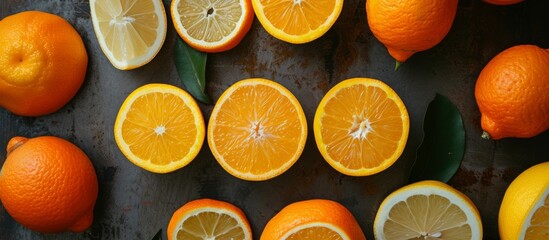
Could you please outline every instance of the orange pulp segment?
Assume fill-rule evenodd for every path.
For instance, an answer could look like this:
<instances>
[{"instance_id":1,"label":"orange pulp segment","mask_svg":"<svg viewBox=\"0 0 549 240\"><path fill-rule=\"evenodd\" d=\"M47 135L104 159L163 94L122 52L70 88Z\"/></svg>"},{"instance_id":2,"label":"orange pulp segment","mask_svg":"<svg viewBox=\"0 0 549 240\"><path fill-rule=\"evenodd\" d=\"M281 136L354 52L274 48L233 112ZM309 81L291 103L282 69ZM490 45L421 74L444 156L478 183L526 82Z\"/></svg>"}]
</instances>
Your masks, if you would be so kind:
<instances>
[{"instance_id":1,"label":"orange pulp segment","mask_svg":"<svg viewBox=\"0 0 549 240\"><path fill-rule=\"evenodd\" d=\"M325 159L330 165L343 174L354 176L363 176L375 174L388 168L397 160L403 151L406 144L409 130L409 117L405 105L396 93L386 84L378 80L367 78L353 78L341 82L332 88L321 101L317 109L314 120L314 133L317 146Z\"/></svg>"},{"instance_id":2,"label":"orange pulp segment","mask_svg":"<svg viewBox=\"0 0 549 240\"><path fill-rule=\"evenodd\" d=\"M180 88L166 84L148 84L135 90L126 98L119 111L114 128L114 134L117 145L125 156L134 164L151 172L162 173L174 171L186 165L193 160L200 150L205 136L205 129L203 117L199 108L192 96Z\"/></svg>"},{"instance_id":3,"label":"orange pulp segment","mask_svg":"<svg viewBox=\"0 0 549 240\"><path fill-rule=\"evenodd\" d=\"M207 137L210 148L214 156L222 167L230 174L241 179L258 181L272 178L281 174L288 169L297 161L303 150L307 135L307 125L304 113L300 104L293 94L283 86L271 80L256 78L239 81L229 87L221 96L214 107L209 121Z\"/></svg>"}]
</instances>

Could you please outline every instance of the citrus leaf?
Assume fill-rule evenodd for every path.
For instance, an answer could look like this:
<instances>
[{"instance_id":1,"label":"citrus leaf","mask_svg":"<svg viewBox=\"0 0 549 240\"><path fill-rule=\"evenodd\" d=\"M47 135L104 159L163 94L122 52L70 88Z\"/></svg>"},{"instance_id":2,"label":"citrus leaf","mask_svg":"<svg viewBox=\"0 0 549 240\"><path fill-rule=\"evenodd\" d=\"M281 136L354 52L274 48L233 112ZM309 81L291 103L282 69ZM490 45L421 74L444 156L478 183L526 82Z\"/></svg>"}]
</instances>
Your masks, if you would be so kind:
<instances>
[{"instance_id":1,"label":"citrus leaf","mask_svg":"<svg viewBox=\"0 0 549 240\"><path fill-rule=\"evenodd\" d=\"M465 132L461 116L456 106L447 98L437 93L435 97L428 106L425 116L424 123L424 137L422 142L417 151L416 159L411 171L409 179L410 183L423 180L438 180L444 182L448 182L458 169L463 158L465 147Z\"/></svg>"},{"instance_id":2,"label":"citrus leaf","mask_svg":"<svg viewBox=\"0 0 549 240\"><path fill-rule=\"evenodd\" d=\"M203 103L207 104L211 104L210 97L205 93L206 85L205 72L207 57L207 53L201 52L191 47L178 36L176 40L174 58L176 67L179 77L186 89L194 98Z\"/></svg>"},{"instance_id":3,"label":"citrus leaf","mask_svg":"<svg viewBox=\"0 0 549 240\"><path fill-rule=\"evenodd\" d=\"M152 239L153 240L162 240L162 229L160 229L155 235Z\"/></svg>"}]
</instances>

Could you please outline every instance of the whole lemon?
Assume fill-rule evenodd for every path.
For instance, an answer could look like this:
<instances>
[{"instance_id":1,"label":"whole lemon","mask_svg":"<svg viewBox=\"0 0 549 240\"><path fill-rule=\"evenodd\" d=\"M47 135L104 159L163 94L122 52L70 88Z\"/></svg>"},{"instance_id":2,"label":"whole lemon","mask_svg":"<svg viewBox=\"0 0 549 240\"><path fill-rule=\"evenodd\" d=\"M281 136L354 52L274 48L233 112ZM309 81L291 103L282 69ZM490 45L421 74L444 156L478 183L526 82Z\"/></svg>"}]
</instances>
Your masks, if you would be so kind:
<instances>
[{"instance_id":1,"label":"whole lemon","mask_svg":"<svg viewBox=\"0 0 549 240\"><path fill-rule=\"evenodd\" d=\"M53 233L67 231L80 232L90 227L93 221L93 210L98 194L98 180L92 162L82 150L70 142L61 138L50 136L44 136L33 138L15 137L10 140L7 147L8 154L0 172L0 199L7 212L19 223L32 230L45 233Z\"/></svg>"},{"instance_id":2,"label":"whole lemon","mask_svg":"<svg viewBox=\"0 0 549 240\"><path fill-rule=\"evenodd\" d=\"M81 86L85 78L87 68L88 58L84 44L80 35L65 19L53 14L36 11L26 11L9 16L0 21L0 106L18 115L27 116L39 116L52 113L60 109L73 98Z\"/></svg>"}]
</instances>

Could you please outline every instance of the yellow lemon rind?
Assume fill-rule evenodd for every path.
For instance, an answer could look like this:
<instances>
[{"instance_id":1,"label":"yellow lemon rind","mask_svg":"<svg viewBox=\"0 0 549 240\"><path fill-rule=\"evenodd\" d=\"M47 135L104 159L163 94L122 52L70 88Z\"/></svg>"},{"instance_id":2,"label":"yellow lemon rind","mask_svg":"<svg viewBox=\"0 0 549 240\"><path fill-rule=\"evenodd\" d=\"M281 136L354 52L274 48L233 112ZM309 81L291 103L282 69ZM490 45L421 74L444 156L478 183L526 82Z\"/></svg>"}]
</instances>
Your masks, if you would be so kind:
<instances>
[{"instance_id":1,"label":"yellow lemon rind","mask_svg":"<svg viewBox=\"0 0 549 240\"><path fill-rule=\"evenodd\" d=\"M545 200L549 194L549 184L545 186L545 190L541 193L539 195L536 199L535 203L530 209L525 217L523 221L522 227L519 234L520 238L518 239L523 239L525 238L527 229L530 227L532 219L537 210L545 204Z\"/></svg>"},{"instance_id":2,"label":"yellow lemon rind","mask_svg":"<svg viewBox=\"0 0 549 240\"><path fill-rule=\"evenodd\" d=\"M122 70L129 70L141 67L141 66L145 65L153 60L160 50L165 40L167 32L167 18L165 9L163 3L159 0L147 0L152 1L155 8L155 12L160 12L161 14L157 15L159 23L159 26L157 30L157 37L153 45L149 47L149 49L146 54L133 59L127 59L119 60L113 55L112 51L108 48L100 28L96 13L96 2L99 0L90 0L89 4L90 6L90 13L94 30L100 47L107 58L115 68ZM115 0L108 0L113 1Z\"/></svg>"},{"instance_id":3,"label":"yellow lemon rind","mask_svg":"<svg viewBox=\"0 0 549 240\"><path fill-rule=\"evenodd\" d=\"M483 230L481 218L477 208L471 200L464 194L444 183L432 180L426 180L410 184L399 189L388 195L381 204L375 217L374 224L374 234L376 239L385 239L383 228L385 222L387 221L391 208L400 201L404 201L413 196L418 195L436 195L444 197L461 209L467 217L467 222L471 228L472 240L481 240L483 236Z\"/></svg>"},{"instance_id":4,"label":"yellow lemon rind","mask_svg":"<svg viewBox=\"0 0 549 240\"><path fill-rule=\"evenodd\" d=\"M545 162L534 165L524 171L514 179L506 190L498 214L498 227L501 240L515 239L524 239L525 235L533 216L540 206L543 206L546 197L549 193L549 162Z\"/></svg>"}]
</instances>

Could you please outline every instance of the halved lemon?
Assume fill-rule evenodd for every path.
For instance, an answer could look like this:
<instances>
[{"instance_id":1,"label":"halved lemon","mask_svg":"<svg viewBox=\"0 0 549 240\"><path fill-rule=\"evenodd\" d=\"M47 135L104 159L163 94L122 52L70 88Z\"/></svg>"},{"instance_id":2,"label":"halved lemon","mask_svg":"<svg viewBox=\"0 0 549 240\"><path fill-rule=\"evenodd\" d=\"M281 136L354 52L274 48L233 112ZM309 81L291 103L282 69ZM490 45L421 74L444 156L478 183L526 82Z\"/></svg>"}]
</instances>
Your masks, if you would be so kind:
<instances>
[{"instance_id":1,"label":"halved lemon","mask_svg":"<svg viewBox=\"0 0 549 240\"><path fill-rule=\"evenodd\" d=\"M543 162L535 165L527 169L514 179L507 189L503 198L499 212L498 224L499 228L499 233L502 240L527 239L547 239L549 235L549 162Z\"/></svg>"},{"instance_id":2,"label":"halved lemon","mask_svg":"<svg viewBox=\"0 0 549 240\"><path fill-rule=\"evenodd\" d=\"M278 39L291 43L298 44L310 42L324 35L332 26L336 21L339 16L343 6L343 0L252 0L253 9L263 28L271 35Z\"/></svg>"},{"instance_id":3,"label":"halved lemon","mask_svg":"<svg viewBox=\"0 0 549 240\"><path fill-rule=\"evenodd\" d=\"M395 191L385 198L381 204L376 215L374 223L374 233L376 239L394 240L395 239L431 239L480 240L483 236L482 224L479 212L473 202L464 194L444 183L437 181L427 180L408 185Z\"/></svg>"},{"instance_id":4,"label":"halved lemon","mask_svg":"<svg viewBox=\"0 0 549 240\"><path fill-rule=\"evenodd\" d=\"M217 239L252 240L252 234L250 225L244 213L241 209L230 203L222 201L210 199L198 199L187 203L177 210L173 214L168 225L167 232L168 240L173 240L204 239L202 240Z\"/></svg>"},{"instance_id":5,"label":"halved lemon","mask_svg":"<svg viewBox=\"0 0 549 240\"><path fill-rule=\"evenodd\" d=\"M305 145L307 134L307 125L304 112L296 97L285 87L271 80L256 78L240 80L228 88L220 97L214 107L209 120L207 138L212 153L221 166L230 174L241 179L257 181L270 179L281 174L291 167L299 158Z\"/></svg>"},{"instance_id":6,"label":"halved lemon","mask_svg":"<svg viewBox=\"0 0 549 240\"><path fill-rule=\"evenodd\" d=\"M338 171L344 174L354 176L363 176L375 174L388 168L399 158L405 147L409 131L409 117L405 105L394 90L384 83L378 80L367 78L355 78L341 81L326 93L316 110L314 121L314 134L317 146L325 160Z\"/></svg>"},{"instance_id":7,"label":"halved lemon","mask_svg":"<svg viewBox=\"0 0 549 240\"><path fill-rule=\"evenodd\" d=\"M192 96L180 88L166 84L148 84L134 90L126 99L120 108L114 126L114 135L116 143L123 154L134 164L149 171L159 173L165 173L174 171L185 166L194 159L202 147L205 136L205 126L202 114L198 106Z\"/></svg>"},{"instance_id":8,"label":"halved lemon","mask_svg":"<svg viewBox=\"0 0 549 240\"><path fill-rule=\"evenodd\" d=\"M157 55L163 44L166 36L167 26L167 19L164 7L161 0L89 0L91 17L94 28L100 47L113 66L122 70L127 70L136 68L144 65L148 63Z\"/></svg>"},{"instance_id":9,"label":"halved lemon","mask_svg":"<svg viewBox=\"0 0 549 240\"><path fill-rule=\"evenodd\" d=\"M220 52L229 50L238 45L250 29L254 18L254 14L250 0L221 0L217 1L207 0L173 0L171 4L171 12L174 25L180 37L188 44L199 51L208 52Z\"/></svg>"}]
</instances>

